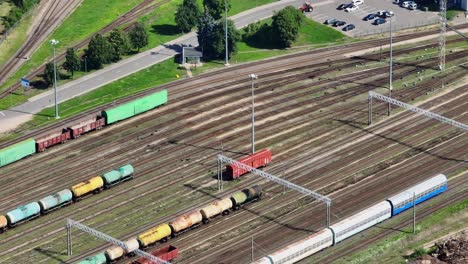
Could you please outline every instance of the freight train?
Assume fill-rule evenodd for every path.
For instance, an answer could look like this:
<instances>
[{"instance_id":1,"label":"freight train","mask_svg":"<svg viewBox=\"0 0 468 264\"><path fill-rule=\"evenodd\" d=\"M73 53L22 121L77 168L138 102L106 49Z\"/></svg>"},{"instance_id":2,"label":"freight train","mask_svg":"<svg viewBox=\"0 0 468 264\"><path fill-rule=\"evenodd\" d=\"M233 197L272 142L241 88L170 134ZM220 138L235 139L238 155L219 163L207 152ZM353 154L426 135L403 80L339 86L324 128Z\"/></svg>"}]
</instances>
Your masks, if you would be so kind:
<instances>
[{"instance_id":1,"label":"freight train","mask_svg":"<svg viewBox=\"0 0 468 264\"><path fill-rule=\"evenodd\" d=\"M133 179L134 173L134 169L131 164L126 164L118 169L107 172L102 175L94 177L88 180L72 186L70 189L63 190L43 198L38 201L29 203L25 205L20 206L15 209L8 212L4 215L0 215L0 231L3 231L7 228L11 228L21 223L47 213L52 210L54 210L79 200L86 195L99 192L103 189L108 188L121 182Z\"/></svg>"},{"instance_id":2,"label":"freight train","mask_svg":"<svg viewBox=\"0 0 468 264\"><path fill-rule=\"evenodd\" d=\"M255 201L261 198L262 194L262 190L260 186L256 185L255 186L236 192L231 195L213 202L203 207L182 215L167 223L160 224L124 242L128 249L127 251L118 246L113 246L102 252L78 262L78 264L102 264L114 262L115 260L119 259L137 249L143 249L158 242L165 243L168 239L173 238L204 223L206 224L212 219L220 215L225 215L229 214L231 210L237 210L241 206L247 203Z\"/></svg>"},{"instance_id":3,"label":"freight train","mask_svg":"<svg viewBox=\"0 0 468 264\"><path fill-rule=\"evenodd\" d=\"M364 230L396 215L412 207L413 205L413 193L415 198L414 204L418 204L439 194L447 190L447 179L445 175L440 174L401 192L383 201L345 219L301 240L260 259L252 264L291 264L301 260L321 250L334 245Z\"/></svg>"},{"instance_id":4,"label":"freight train","mask_svg":"<svg viewBox=\"0 0 468 264\"><path fill-rule=\"evenodd\" d=\"M97 130L114 123L137 115L167 103L168 97L167 89L146 96L123 104L118 106L101 111L100 115L88 117L79 121L75 124L68 126L57 131L52 131L34 138L27 139L15 144L0 150L0 167L12 163L35 153L43 152L47 148L60 143L65 143L67 140L79 138L82 134L92 131Z\"/></svg>"}]
</instances>

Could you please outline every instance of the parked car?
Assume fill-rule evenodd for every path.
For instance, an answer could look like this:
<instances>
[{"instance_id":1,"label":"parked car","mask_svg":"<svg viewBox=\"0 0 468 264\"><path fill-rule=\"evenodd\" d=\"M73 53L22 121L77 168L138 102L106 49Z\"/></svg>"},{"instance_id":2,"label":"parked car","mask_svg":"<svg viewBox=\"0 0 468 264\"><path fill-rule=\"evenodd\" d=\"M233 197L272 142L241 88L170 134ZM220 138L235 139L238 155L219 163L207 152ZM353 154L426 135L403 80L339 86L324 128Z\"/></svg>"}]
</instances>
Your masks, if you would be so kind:
<instances>
[{"instance_id":1,"label":"parked car","mask_svg":"<svg viewBox=\"0 0 468 264\"><path fill-rule=\"evenodd\" d=\"M345 28L344 26L342 30L345 31L349 31L355 29L355 25L353 24L349 24L345 26Z\"/></svg>"},{"instance_id":2,"label":"parked car","mask_svg":"<svg viewBox=\"0 0 468 264\"><path fill-rule=\"evenodd\" d=\"M394 16L394 12L392 11L381 10L376 12L377 16L381 17L382 18L386 18Z\"/></svg>"},{"instance_id":3,"label":"parked car","mask_svg":"<svg viewBox=\"0 0 468 264\"><path fill-rule=\"evenodd\" d=\"M417 4L415 3L411 4L408 6L408 9L412 10L416 10L417 8Z\"/></svg>"},{"instance_id":4,"label":"parked car","mask_svg":"<svg viewBox=\"0 0 468 264\"><path fill-rule=\"evenodd\" d=\"M377 16L376 14L372 13L369 14L365 17L362 19L365 21L367 21L375 19Z\"/></svg>"},{"instance_id":5,"label":"parked car","mask_svg":"<svg viewBox=\"0 0 468 264\"><path fill-rule=\"evenodd\" d=\"M343 26L347 23L344 21L337 21L332 25L335 27Z\"/></svg>"},{"instance_id":6,"label":"parked car","mask_svg":"<svg viewBox=\"0 0 468 264\"><path fill-rule=\"evenodd\" d=\"M416 3L413 1L405 1L401 3L401 7L408 8L409 6L410 5Z\"/></svg>"},{"instance_id":7,"label":"parked car","mask_svg":"<svg viewBox=\"0 0 468 264\"><path fill-rule=\"evenodd\" d=\"M324 24L328 25L332 25L339 20L336 19L334 18L330 19L328 19L324 21Z\"/></svg>"},{"instance_id":8,"label":"parked car","mask_svg":"<svg viewBox=\"0 0 468 264\"><path fill-rule=\"evenodd\" d=\"M352 0L352 4L356 6L358 6L364 4L364 0Z\"/></svg>"},{"instance_id":9,"label":"parked car","mask_svg":"<svg viewBox=\"0 0 468 264\"><path fill-rule=\"evenodd\" d=\"M375 22L372 24L377 25L378 25L386 23L386 20L382 18L379 18L373 21Z\"/></svg>"},{"instance_id":10,"label":"parked car","mask_svg":"<svg viewBox=\"0 0 468 264\"><path fill-rule=\"evenodd\" d=\"M401 2L401 0L394 0L393 2L394 4L398 4L398 6Z\"/></svg>"},{"instance_id":11,"label":"parked car","mask_svg":"<svg viewBox=\"0 0 468 264\"><path fill-rule=\"evenodd\" d=\"M340 4L337 8L337 10L342 10L346 8L349 4Z\"/></svg>"},{"instance_id":12,"label":"parked car","mask_svg":"<svg viewBox=\"0 0 468 264\"><path fill-rule=\"evenodd\" d=\"M346 12L351 12L355 11L359 9L359 7L355 5L352 5L352 6L345 9Z\"/></svg>"}]
</instances>

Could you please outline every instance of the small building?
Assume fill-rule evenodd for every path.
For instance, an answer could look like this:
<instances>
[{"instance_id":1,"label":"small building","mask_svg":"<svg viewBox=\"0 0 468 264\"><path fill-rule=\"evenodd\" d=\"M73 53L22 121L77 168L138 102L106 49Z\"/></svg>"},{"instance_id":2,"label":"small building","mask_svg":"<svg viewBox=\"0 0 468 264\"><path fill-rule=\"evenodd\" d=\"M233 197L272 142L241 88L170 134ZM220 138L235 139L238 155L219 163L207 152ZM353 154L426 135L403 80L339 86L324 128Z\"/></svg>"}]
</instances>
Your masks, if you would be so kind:
<instances>
[{"instance_id":1,"label":"small building","mask_svg":"<svg viewBox=\"0 0 468 264\"><path fill-rule=\"evenodd\" d=\"M203 57L203 53L200 51L199 51L194 47L183 47L182 52L182 59L181 63L182 65L189 64L194 64L197 66L201 66L201 58Z\"/></svg>"}]
</instances>

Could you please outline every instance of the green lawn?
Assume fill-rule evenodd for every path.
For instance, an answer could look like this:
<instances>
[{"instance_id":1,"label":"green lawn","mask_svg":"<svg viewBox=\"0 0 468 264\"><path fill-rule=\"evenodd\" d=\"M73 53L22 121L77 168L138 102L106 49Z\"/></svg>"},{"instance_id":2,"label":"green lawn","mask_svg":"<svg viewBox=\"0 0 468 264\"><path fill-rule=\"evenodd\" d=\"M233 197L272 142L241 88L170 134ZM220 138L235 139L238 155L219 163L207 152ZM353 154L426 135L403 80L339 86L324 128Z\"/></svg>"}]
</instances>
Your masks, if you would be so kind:
<instances>
[{"instance_id":1,"label":"green lawn","mask_svg":"<svg viewBox=\"0 0 468 264\"><path fill-rule=\"evenodd\" d=\"M98 30L108 24L140 2L139 0L124 0L120 1L108 0L102 0L98 1L92 0L84 0L80 6L67 18L37 50L26 63L22 65L18 71L9 78L1 87L3 89L17 82L20 78L41 65L52 57L53 50L49 44L50 39L56 39L60 41L57 47L57 52L63 52L68 47L91 35Z\"/></svg>"},{"instance_id":2,"label":"green lawn","mask_svg":"<svg viewBox=\"0 0 468 264\"><path fill-rule=\"evenodd\" d=\"M30 26L32 22L32 14L30 13L27 15L23 15L22 19L19 23L15 30L11 31L7 39L0 44L0 65L2 65L8 61L15 53L21 46L23 42L28 38L27 34L22 34L22 32L25 32ZM6 2L0 5L0 10L4 8L9 11L9 5L5 6ZM3 25L0 25L1 30L3 30ZM2 11L0 13L3 13L3 9Z\"/></svg>"}]
</instances>

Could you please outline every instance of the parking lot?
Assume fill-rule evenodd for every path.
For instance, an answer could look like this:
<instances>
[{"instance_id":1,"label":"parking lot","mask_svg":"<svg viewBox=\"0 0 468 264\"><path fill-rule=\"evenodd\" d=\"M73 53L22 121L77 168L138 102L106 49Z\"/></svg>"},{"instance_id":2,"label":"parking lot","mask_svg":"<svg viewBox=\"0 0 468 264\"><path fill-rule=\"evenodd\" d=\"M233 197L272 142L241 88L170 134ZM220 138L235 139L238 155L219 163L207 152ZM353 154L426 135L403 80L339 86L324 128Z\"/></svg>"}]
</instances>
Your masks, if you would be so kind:
<instances>
[{"instance_id":1,"label":"parking lot","mask_svg":"<svg viewBox=\"0 0 468 264\"><path fill-rule=\"evenodd\" d=\"M392 19L392 26L393 30L397 30L416 27L438 23L439 21L438 13L434 12L425 12L418 9L416 10L410 10L393 3L393 0L364 0L364 4L359 5L359 9L351 12L346 12L343 10L337 10L337 7L341 4L346 4L351 2L351 0L329 0L325 1L319 1L313 4L314 10L310 13L306 13L307 17L312 18L315 22L323 23L325 20L334 18L341 21L345 21L348 24L354 24L357 28L344 33L350 36L363 36L387 32L390 30L390 22L388 18L386 23L377 26L373 24L373 20L365 21L362 19L370 13L375 13L380 10L394 11L394 15ZM342 27L337 27L336 29L341 31Z\"/></svg>"}]
</instances>

